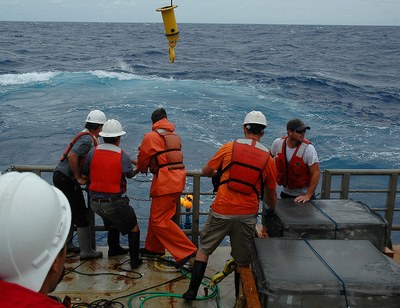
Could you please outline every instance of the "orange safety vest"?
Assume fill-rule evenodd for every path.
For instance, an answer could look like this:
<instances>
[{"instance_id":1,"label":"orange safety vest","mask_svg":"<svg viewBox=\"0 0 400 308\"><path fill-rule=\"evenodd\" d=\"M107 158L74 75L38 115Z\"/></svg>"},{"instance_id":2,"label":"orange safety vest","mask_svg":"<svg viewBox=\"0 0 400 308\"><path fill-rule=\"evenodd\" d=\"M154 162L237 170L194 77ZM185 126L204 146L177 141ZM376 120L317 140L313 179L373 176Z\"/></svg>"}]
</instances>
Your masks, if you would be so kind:
<instances>
[{"instance_id":1,"label":"orange safety vest","mask_svg":"<svg viewBox=\"0 0 400 308\"><path fill-rule=\"evenodd\" d=\"M306 148L311 142L306 139L297 147L289 163L287 162L286 157L286 142L287 136L281 138L280 143L278 147L279 151L275 157L275 161L277 169L277 184L292 189L301 188L309 185L310 181L310 173L308 165L304 162L303 158Z\"/></svg>"},{"instance_id":2,"label":"orange safety vest","mask_svg":"<svg viewBox=\"0 0 400 308\"><path fill-rule=\"evenodd\" d=\"M259 196L263 194L263 171L270 157L269 150L259 142L251 139L239 139L233 142L232 157L231 162L222 170L221 174L229 169L229 178L221 182L220 185L227 184L229 189L237 191L244 194L249 195L254 192Z\"/></svg>"},{"instance_id":3,"label":"orange safety vest","mask_svg":"<svg viewBox=\"0 0 400 308\"><path fill-rule=\"evenodd\" d=\"M149 165L149 169L152 174L157 174L160 168L167 167L171 170L172 169L184 169L185 167L183 163L183 154L181 150L182 146L180 136L173 132L162 129L157 129L156 131L159 135L163 137L165 142L165 150L160 151L152 156Z\"/></svg>"},{"instance_id":4,"label":"orange safety vest","mask_svg":"<svg viewBox=\"0 0 400 308\"><path fill-rule=\"evenodd\" d=\"M70 143L66 148L60 158L60 162L61 162L68 158L67 157L73 146L80 137L85 135L89 135L92 139L95 147L98 145L98 141L96 137L89 132L87 131L82 131L75 136ZM82 156L84 157L79 158L79 167L82 171L86 158L87 155Z\"/></svg>"},{"instance_id":5,"label":"orange safety vest","mask_svg":"<svg viewBox=\"0 0 400 308\"><path fill-rule=\"evenodd\" d=\"M95 148L92 159L90 163L90 179L89 190L91 191L104 193L123 194L126 190L126 182L125 178L122 174L122 156L123 150L117 147L111 149L107 148L109 144L102 144Z\"/></svg>"}]
</instances>

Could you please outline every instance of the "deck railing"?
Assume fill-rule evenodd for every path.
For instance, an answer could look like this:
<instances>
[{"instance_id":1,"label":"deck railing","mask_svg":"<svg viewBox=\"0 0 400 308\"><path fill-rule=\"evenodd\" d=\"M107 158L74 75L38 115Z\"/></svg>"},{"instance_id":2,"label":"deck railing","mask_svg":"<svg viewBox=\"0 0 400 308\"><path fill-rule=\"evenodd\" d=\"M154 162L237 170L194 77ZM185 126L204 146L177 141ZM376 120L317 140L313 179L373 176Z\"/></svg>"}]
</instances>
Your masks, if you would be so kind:
<instances>
[{"instance_id":1,"label":"deck railing","mask_svg":"<svg viewBox=\"0 0 400 308\"><path fill-rule=\"evenodd\" d=\"M384 217L387 221L387 239L391 240L391 235L392 231L400 231L400 225L393 222L396 212L400 211L399 200L396 206L396 200L400 192L398 179L400 173L400 169L326 169L323 173L321 188L321 199L329 199L336 195L341 199L349 199L347 198L357 199L357 196L368 196L372 194L380 194L384 195L384 204L380 207L369 205L371 209L377 212L384 212ZM373 188L368 188L371 186L371 179L380 177L380 183L387 183L385 188L377 188L374 184ZM362 177L362 181L352 182L351 180L357 178ZM387 243L390 248L392 243ZM362 182L365 184L360 184Z\"/></svg>"},{"instance_id":2,"label":"deck railing","mask_svg":"<svg viewBox=\"0 0 400 308\"><path fill-rule=\"evenodd\" d=\"M325 199L336 198L347 199L356 195L367 195L372 193L385 194L384 206L380 207L373 207L368 204L372 210L379 212L384 212L384 216L388 223L387 230L387 238L390 239L392 231L400 231L400 225L393 223L393 219L396 212L400 211L400 205L395 203L400 193L398 179L400 173L400 169L328 169L323 171L320 198ZM200 226L200 216L208 214L205 212L200 212L200 200L202 196L213 195L210 192L202 191L201 186L201 171L187 171L187 175L192 181L192 191L187 191L184 193L193 195L192 208L191 212L182 212L180 204L177 204L177 212L173 220L179 224L181 217L188 215L192 216L192 225L191 229L184 229L185 233L190 236L194 244L197 245L199 236ZM44 172L52 173L56 166L40 165L12 165L9 170L23 172L27 171L37 173L40 177ZM387 186L381 189L377 189L373 178L382 177L387 178ZM363 181L374 188L366 188L360 187L359 180L355 186L351 179L359 176L363 176ZM104 230L104 226L95 226L94 231ZM94 214L91 220L94 221ZM391 242L387 244L391 247Z\"/></svg>"}]
</instances>

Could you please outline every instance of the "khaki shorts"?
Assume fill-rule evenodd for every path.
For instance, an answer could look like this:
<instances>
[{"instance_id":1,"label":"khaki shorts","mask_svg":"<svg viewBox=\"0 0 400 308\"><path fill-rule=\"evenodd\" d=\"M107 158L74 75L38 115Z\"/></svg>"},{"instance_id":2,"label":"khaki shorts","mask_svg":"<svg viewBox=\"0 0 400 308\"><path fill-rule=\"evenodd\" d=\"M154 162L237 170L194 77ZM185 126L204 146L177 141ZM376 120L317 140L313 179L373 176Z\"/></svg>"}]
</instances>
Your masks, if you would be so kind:
<instances>
[{"instance_id":1,"label":"khaki shorts","mask_svg":"<svg viewBox=\"0 0 400 308\"><path fill-rule=\"evenodd\" d=\"M225 236L229 236L231 244L231 255L234 259L237 265L242 266L248 266L251 261L250 249L255 235L255 227L257 220L257 216L253 214L251 215L232 215L224 216L210 211L207 222L200 233L200 251L206 255L211 255L223 240Z\"/></svg>"}]
</instances>

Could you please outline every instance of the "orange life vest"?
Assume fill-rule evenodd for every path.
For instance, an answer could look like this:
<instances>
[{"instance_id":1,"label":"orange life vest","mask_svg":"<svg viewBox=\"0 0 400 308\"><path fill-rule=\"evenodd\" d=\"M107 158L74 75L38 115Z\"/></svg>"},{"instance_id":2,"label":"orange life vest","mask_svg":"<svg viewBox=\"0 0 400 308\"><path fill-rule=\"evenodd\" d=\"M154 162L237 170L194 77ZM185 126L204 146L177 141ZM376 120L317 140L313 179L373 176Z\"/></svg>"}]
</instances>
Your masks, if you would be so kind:
<instances>
[{"instance_id":1,"label":"orange life vest","mask_svg":"<svg viewBox=\"0 0 400 308\"><path fill-rule=\"evenodd\" d=\"M109 144L102 144L95 148L92 159L90 163L90 179L89 190L96 192L118 194L118 193L123 194L126 190L126 180L122 173L122 156L123 150L117 147L110 148Z\"/></svg>"},{"instance_id":2,"label":"orange life vest","mask_svg":"<svg viewBox=\"0 0 400 308\"><path fill-rule=\"evenodd\" d=\"M221 182L220 185L227 184L229 189L237 191L244 194L249 195L254 192L259 196L263 194L263 187L264 180L262 175L264 168L265 168L270 157L269 150L259 142L251 139L239 139L233 142L232 156L231 161L222 171L222 173L229 169L229 178L226 180Z\"/></svg>"},{"instance_id":3,"label":"orange life vest","mask_svg":"<svg viewBox=\"0 0 400 308\"><path fill-rule=\"evenodd\" d=\"M60 158L60 162L61 162L68 158L67 157L73 146L80 137L85 135L89 135L92 139L95 147L98 145L98 141L97 138L88 131L82 131L75 136L70 143L66 148ZM85 156L79 158L79 167L82 171L86 158L87 155L83 155Z\"/></svg>"},{"instance_id":4,"label":"orange life vest","mask_svg":"<svg viewBox=\"0 0 400 308\"><path fill-rule=\"evenodd\" d=\"M159 135L163 137L165 142L165 150L160 151L153 155L150 161L149 167L150 173L157 174L159 169L164 167L168 167L170 169L184 169L185 167L183 163L183 154L181 150L182 146L180 136L174 132L161 129L157 129L156 131Z\"/></svg>"},{"instance_id":5,"label":"orange life vest","mask_svg":"<svg viewBox=\"0 0 400 308\"><path fill-rule=\"evenodd\" d=\"M311 142L305 139L296 149L289 163L286 159L286 142L287 136L282 138L278 147L279 151L275 157L275 161L277 169L277 184L292 189L301 188L309 185L310 181L310 173L308 165L304 162L303 158L306 148Z\"/></svg>"}]
</instances>

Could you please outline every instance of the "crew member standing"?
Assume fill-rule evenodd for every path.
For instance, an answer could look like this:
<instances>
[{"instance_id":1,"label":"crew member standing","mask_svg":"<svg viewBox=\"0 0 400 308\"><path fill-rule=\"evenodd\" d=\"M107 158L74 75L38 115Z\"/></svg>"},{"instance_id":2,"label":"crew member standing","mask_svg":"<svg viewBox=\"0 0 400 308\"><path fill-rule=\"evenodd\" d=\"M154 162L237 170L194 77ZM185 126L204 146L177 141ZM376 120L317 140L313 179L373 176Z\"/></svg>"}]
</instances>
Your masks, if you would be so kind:
<instances>
[{"instance_id":1,"label":"crew member standing","mask_svg":"<svg viewBox=\"0 0 400 308\"><path fill-rule=\"evenodd\" d=\"M110 230L116 230L118 237L120 231L123 235L128 234L129 251L131 268L134 269L138 268L142 261L139 257L140 233L135 212L129 204L129 198L123 195L126 191L126 178L130 178L134 175L133 170L132 161L128 154L119 147L121 140L121 136L126 134L122 129L121 123L114 119L106 121L100 134L105 143L99 145L90 151L86 160L84 171L89 174L89 179L90 205L93 211L103 218L104 225L109 234L108 241L109 247L108 256L116 255L121 249L117 247L113 247L110 238Z\"/></svg>"},{"instance_id":2,"label":"crew member standing","mask_svg":"<svg viewBox=\"0 0 400 308\"><path fill-rule=\"evenodd\" d=\"M162 107L154 111L151 116L152 124L152 131L145 135L139 147L137 163L137 170L144 174L150 171L153 175L152 185L150 189L150 195L152 199L149 220L148 231L143 252L144 254L157 255L163 255L166 248L176 260L175 268L179 268L185 264L195 253L197 249L195 245L190 241L180 228L170 219L175 215L177 203L181 194L185 187L186 177L186 171L183 161L183 157L180 138L175 132L175 128L174 124L168 121L166 112Z\"/></svg>"},{"instance_id":3,"label":"crew member standing","mask_svg":"<svg viewBox=\"0 0 400 308\"><path fill-rule=\"evenodd\" d=\"M277 181L278 185L282 185L283 189L281 193L281 198L293 198L295 202L306 202L315 197L315 193L320 177L320 168L317 153L314 147L305 137L306 130L311 128L298 118L290 120L287 124L287 136L275 139L271 147L271 153L275 158L276 165L278 173Z\"/></svg>"},{"instance_id":4,"label":"crew member standing","mask_svg":"<svg viewBox=\"0 0 400 308\"><path fill-rule=\"evenodd\" d=\"M265 116L259 111L251 111L246 115L243 125L244 138L224 144L207 164L202 168L202 174L209 177L214 177L219 169L222 173L216 197L213 203L206 223L200 235L200 246L195 259L189 289L182 295L185 300L195 300L207 265L208 259L225 237L229 235L231 246L231 254L237 266L235 276L235 292L237 297L239 291L240 271L249 266L251 260L250 247L255 235L255 227L259 210L260 196L264 196L264 188L267 203L271 211L275 211L276 201L276 168L273 160L269 154L269 149L261 144L260 140L264 133L267 123Z\"/></svg>"},{"instance_id":5,"label":"crew member standing","mask_svg":"<svg viewBox=\"0 0 400 308\"><path fill-rule=\"evenodd\" d=\"M64 193L68 200L71 207L72 215L72 223L67 244L72 245L72 233L74 224L77 228L78 239L81 259L92 259L102 257L102 252L95 251L92 247L90 233L89 211L86 205L81 185L86 185L87 179L82 173L84 162L89 151L94 147L98 145L98 138L106 119L105 114L99 110L93 110L88 115L86 119L85 130L76 135L64 152L53 174L53 184Z\"/></svg>"}]
</instances>

